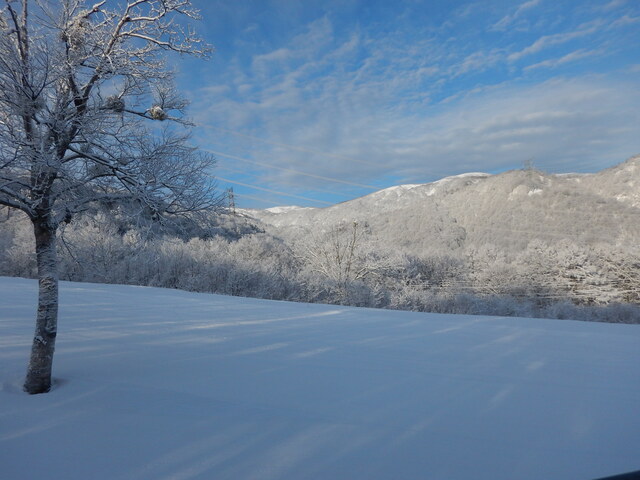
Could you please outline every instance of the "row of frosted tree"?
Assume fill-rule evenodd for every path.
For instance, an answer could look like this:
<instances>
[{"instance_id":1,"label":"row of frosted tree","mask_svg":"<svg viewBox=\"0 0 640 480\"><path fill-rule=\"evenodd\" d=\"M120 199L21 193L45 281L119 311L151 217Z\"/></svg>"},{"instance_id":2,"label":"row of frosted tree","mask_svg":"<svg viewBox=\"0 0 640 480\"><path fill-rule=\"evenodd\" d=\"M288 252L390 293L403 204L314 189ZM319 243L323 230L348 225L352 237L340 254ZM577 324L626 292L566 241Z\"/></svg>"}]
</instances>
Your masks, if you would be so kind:
<instances>
[{"instance_id":1,"label":"row of frosted tree","mask_svg":"<svg viewBox=\"0 0 640 480\"><path fill-rule=\"evenodd\" d=\"M567 240L551 243L534 240L525 248L513 254L488 244L482 247L420 255L404 253L376 241L365 226L353 222L336 225L317 235L304 234L283 239L261 231L246 220L225 214L213 214L208 228L186 224L169 233L154 230L153 221L134 223L126 217L99 212L81 217L63 228L58 248L61 278L68 280L155 286L260 298L446 313L508 315L640 323L640 254L608 245L581 245ZM37 264L30 243L30 229L25 221L15 215L4 219L0 244L1 274L34 277L37 273Z\"/></svg>"}]
</instances>

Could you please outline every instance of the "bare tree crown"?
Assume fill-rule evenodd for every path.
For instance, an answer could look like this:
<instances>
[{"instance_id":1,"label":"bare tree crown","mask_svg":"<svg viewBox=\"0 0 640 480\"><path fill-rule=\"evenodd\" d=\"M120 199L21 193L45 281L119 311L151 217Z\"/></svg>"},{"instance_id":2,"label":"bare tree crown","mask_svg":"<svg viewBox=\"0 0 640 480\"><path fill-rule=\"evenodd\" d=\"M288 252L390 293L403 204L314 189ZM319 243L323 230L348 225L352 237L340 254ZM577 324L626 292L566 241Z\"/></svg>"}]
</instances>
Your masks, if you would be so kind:
<instances>
[{"instance_id":1,"label":"bare tree crown","mask_svg":"<svg viewBox=\"0 0 640 480\"><path fill-rule=\"evenodd\" d=\"M165 66L165 56L168 52L205 56L211 51L192 31L186 22L199 16L187 0L143 0L86 2L79 0L44 1L40 0L5 0L0 17L0 204L20 209L32 218L45 217L53 226L96 201L133 197L150 206L175 213L210 205L206 197L211 193L202 174L212 164L212 159L199 154L187 144L188 135L171 128L146 126L154 120L189 125L183 114L187 103L176 92L172 83L173 72Z\"/></svg>"}]
</instances>

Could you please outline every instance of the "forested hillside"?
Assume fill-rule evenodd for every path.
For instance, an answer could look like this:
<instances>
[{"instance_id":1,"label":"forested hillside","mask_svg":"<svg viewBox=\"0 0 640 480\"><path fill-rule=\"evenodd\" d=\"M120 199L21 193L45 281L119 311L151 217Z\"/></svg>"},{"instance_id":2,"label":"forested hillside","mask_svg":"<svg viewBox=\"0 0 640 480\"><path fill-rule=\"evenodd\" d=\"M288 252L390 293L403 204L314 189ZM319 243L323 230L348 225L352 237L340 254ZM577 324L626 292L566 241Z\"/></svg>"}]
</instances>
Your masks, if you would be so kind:
<instances>
[{"instance_id":1,"label":"forested hillside","mask_svg":"<svg viewBox=\"0 0 640 480\"><path fill-rule=\"evenodd\" d=\"M534 170L516 170L497 175L469 174L448 178L429 184L392 187L355 200L320 209L291 209L272 211L250 211L251 215L276 228L279 233L294 230L321 231L343 222L366 224L378 239L393 246L401 245L408 253L423 254L442 249L475 248L490 244L511 252L521 251L533 240L551 243L560 239L566 239L578 244L595 245L602 243L611 245L632 246L634 238L640 238L640 155L618 166L596 174L553 175Z\"/></svg>"},{"instance_id":2,"label":"forested hillside","mask_svg":"<svg viewBox=\"0 0 640 480\"><path fill-rule=\"evenodd\" d=\"M133 222L117 214L98 212L78 218L64 228L59 248L63 279L149 285L276 299L453 313L482 313L640 323L640 155L610 169L594 174L551 175L530 168L491 175L476 173L447 178L433 183L392 187L354 200L323 209L293 207L233 212L212 212L207 224L186 222L168 231L156 229L150 219ZM28 224L18 215L4 213L0 237L1 273L5 275L34 276L35 263Z\"/></svg>"},{"instance_id":3,"label":"forested hillside","mask_svg":"<svg viewBox=\"0 0 640 480\"><path fill-rule=\"evenodd\" d=\"M531 169L510 171L499 175L469 174L444 179L430 184L397 186L328 208L249 212L262 221L269 232L287 239L292 245L304 238L335 237L335 230L360 229L358 240L362 247L388 251L389 255L405 254L419 260L438 258L439 264L457 265L448 281L464 291L514 295L523 298L566 298L581 304L604 304L612 301L639 302L639 289L640 189L640 157L636 156L615 167L596 174L551 175Z\"/></svg>"}]
</instances>

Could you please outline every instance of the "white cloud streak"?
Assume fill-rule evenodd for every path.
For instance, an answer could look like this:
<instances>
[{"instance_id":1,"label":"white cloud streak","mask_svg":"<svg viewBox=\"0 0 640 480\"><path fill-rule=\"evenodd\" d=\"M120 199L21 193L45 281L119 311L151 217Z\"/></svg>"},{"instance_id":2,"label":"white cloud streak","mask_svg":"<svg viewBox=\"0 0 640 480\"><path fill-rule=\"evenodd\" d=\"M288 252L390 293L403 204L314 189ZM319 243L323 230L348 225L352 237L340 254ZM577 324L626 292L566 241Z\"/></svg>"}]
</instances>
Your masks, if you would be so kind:
<instances>
[{"instance_id":1,"label":"white cloud streak","mask_svg":"<svg viewBox=\"0 0 640 480\"><path fill-rule=\"evenodd\" d=\"M491 27L493 28L491 29L501 31L505 30L513 24L517 19L521 17L523 13L537 6L541 3L541 0L529 0L529 1L522 3L514 12L503 17Z\"/></svg>"},{"instance_id":2,"label":"white cloud streak","mask_svg":"<svg viewBox=\"0 0 640 480\"><path fill-rule=\"evenodd\" d=\"M628 0L612 0L603 6L602 8L604 11L613 10L618 8L626 4Z\"/></svg>"},{"instance_id":3,"label":"white cloud streak","mask_svg":"<svg viewBox=\"0 0 640 480\"><path fill-rule=\"evenodd\" d=\"M524 67L524 71L528 71L541 68L554 68L568 63L595 56L605 53L603 50L592 50L580 49L569 53L559 58L550 59L531 65Z\"/></svg>"},{"instance_id":4,"label":"white cloud streak","mask_svg":"<svg viewBox=\"0 0 640 480\"><path fill-rule=\"evenodd\" d=\"M534 54L552 46L566 43L572 40L592 34L602 26L602 22L598 21L594 21L587 25L582 25L578 30L542 36L532 44L518 52L512 53L507 57L510 62L516 61L528 55Z\"/></svg>"}]
</instances>

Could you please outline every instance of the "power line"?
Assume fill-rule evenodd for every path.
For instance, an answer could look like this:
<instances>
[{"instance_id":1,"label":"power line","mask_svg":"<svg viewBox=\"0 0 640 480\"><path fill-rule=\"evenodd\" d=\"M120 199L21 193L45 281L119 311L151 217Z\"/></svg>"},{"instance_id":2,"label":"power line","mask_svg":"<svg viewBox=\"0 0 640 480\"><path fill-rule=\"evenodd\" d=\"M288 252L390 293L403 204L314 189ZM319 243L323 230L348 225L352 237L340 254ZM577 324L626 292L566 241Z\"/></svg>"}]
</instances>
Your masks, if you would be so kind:
<instances>
[{"instance_id":1,"label":"power line","mask_svg":"<svg viewBox=\"0 0 640 480\"><path fill-rule=\"evenodd\" d=\"M248 175L257 179L259 175L253 171L249 171L243 170L239 168L233 168L226 165L218 165L215 169L220 170L228 171L228 172L241 174L246 176ZM308 189L313 192L323 193L344 198L352 198L348 195L333 190L322 188L316 188ZM279 181L279 182L288 185L298 186L300 184L285 180Z\"/></svg>"},{"instance_id":2,"label":"power line","mask_svg":"<svg viewBox=\"0 0 640 480\"><path fill-rule=\"evenodd\" d=\"M333 203L302 196L287 193L258 186L236 181L217 176L213 178L215 178L222 181L233 184L239 185L245 187L254 189L281 196L296 198L302 200L329 205L333 205Z\"/></svg>"},{"instance_id":3,"label":"power line","mask_svg":"<svg viewBox=\"0 0 640 480\"><path fill-rule=\"evenodd\" d=\"M369 189L375 191L380 189L374 186L357 183L339 179L333 177L329 177L308 173L293 169L269 164L262 162L247 159L242 157L208 149L202 148L201 150L223 157L257 165L267 168L277 169L283 171L289 172L294 174L327 181L344 184L346 185Z\"/></svg>"},{"instance_id":4,"label":"power line","mask_svg":"<svg viewBox=\"0 0 640 480\"><path fill-rule=\"evenodd\" d=\"M230 134L272 145L300 151L307 153L311 153L336 159L373 166L378 166L372 162L369 162L340 155L319 151L304 147L272 141L235 131L211 125L199 125L199 127L209 129L221 131Z\"/></svg>"}]
</instances>

